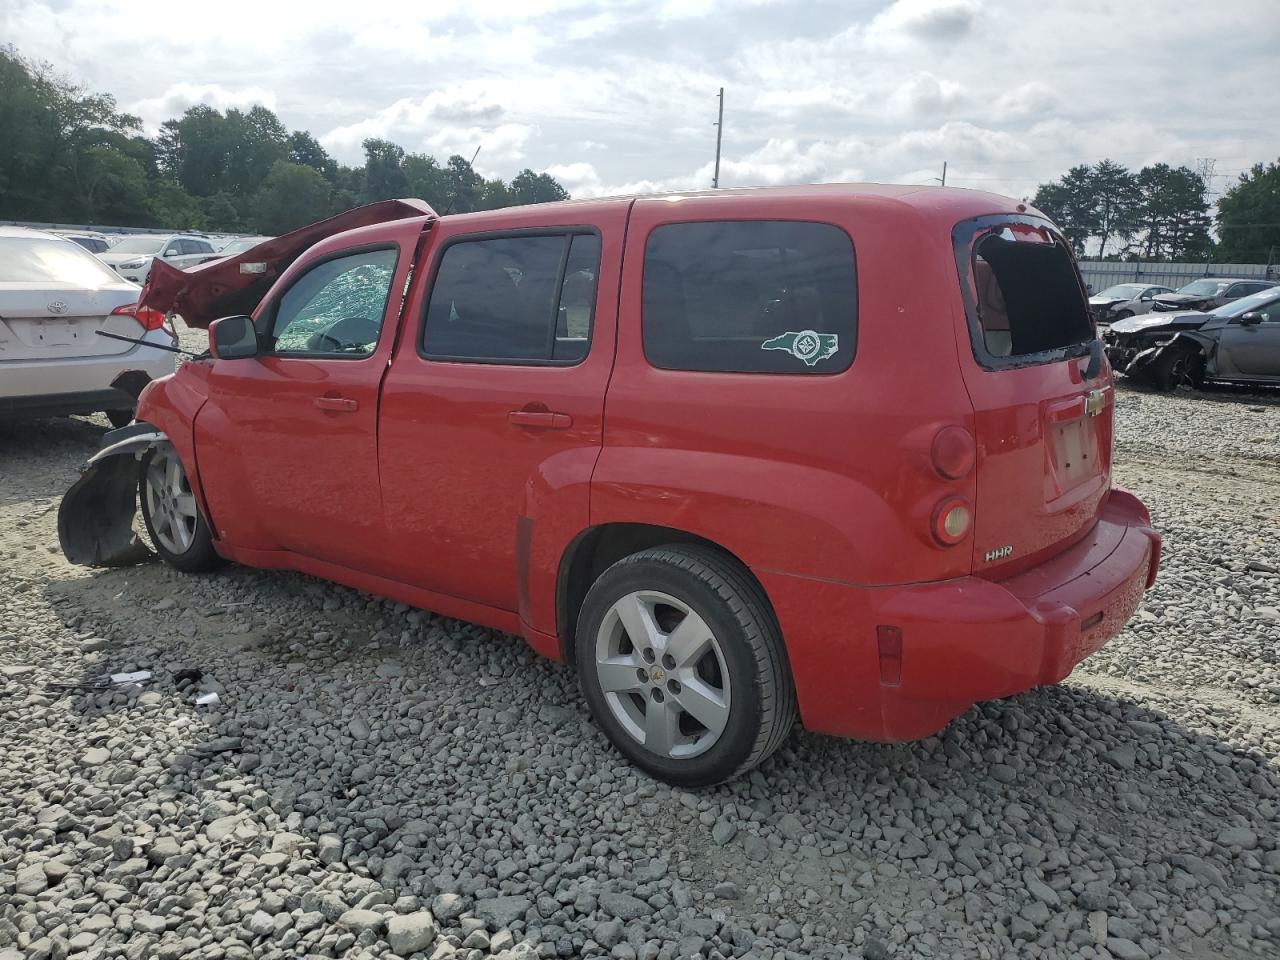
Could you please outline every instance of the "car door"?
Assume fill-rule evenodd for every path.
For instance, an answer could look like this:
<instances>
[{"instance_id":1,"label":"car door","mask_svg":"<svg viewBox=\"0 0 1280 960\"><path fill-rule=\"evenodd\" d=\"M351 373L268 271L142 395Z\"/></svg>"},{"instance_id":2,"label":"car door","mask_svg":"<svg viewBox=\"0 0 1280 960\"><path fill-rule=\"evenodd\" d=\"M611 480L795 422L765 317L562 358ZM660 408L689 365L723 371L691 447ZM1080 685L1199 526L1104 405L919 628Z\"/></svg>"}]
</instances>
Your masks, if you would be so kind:
<instances>
[{"instance_id":1,"label":"car door","mask_svg":"<svg viewBox=\"0 0 1280 960\"><path fill-rule=\"evenodd\" d=\"M553 574L563 545L589 524L589 479L600 449L604 395L613 362L618 271L628 203L614 201L587 221L567 219L563 208L442 221L433 235L429 289L414 298L416 316L406 319L406 339L384 384L379 432L384 502L391 544L382 574L438 592L520 614L527 623L551 633L554 628L554 604L534 613L522 591L530 565Z\"/></svg>"},{"instance_id":2,"label":"car door","mask_svg":"<svg viewBox=\"0 0 1280 960\"><path fill-rule=\"evenodd\" d=\"M1218 351L1217 375L1228 378L1236 375L1253 378L1280 378L1280 295L1251 311L1262 316L1261 322L1246 324L1235 317L1221 330Z\"/></svg>"},{"instance_id":3,"label":"car door","mask_svg":"<svg viewBox=\"0 0 1280 960\"><path fill-rule=\"evenodd\" d=\"M209 400L197 420L197 451L211 512L220 534L234 546L262 550L286 550L356 569L369 570L385 546L378 472L376 423L379 385L391 354L405 284L422 225L416 220L365 228L356 241L344 235L318 245L288 270L256 312L255 323L264 349L257 358L214 361L208 378Z\"/></svg>"}]
</instances>

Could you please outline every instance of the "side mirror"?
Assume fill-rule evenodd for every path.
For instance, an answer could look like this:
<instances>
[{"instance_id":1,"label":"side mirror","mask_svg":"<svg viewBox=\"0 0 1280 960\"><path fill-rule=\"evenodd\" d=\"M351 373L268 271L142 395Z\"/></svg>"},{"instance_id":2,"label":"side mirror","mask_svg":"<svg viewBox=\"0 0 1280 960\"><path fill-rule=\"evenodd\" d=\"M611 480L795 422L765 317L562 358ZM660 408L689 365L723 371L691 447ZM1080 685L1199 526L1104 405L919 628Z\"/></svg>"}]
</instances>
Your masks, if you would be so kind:
<instances>
[{"instance_id":1,"label":"side mirror","mask_svg":"<svg viewBox=\"0 0 1280 960\"><path fill-rule=\"evenodd\" d=\"M1140 302L1150 302L1154 300L1154 296L1149 294L1145 294L1140 297Z\"/></svg>"},{"instance_id":2,"label":"side mirror","mask_svg":"<svg viewBox=\"0 0 1280 960\"><path fill-rule=\"evenodd\" d=\"M250 316L237 315L217 319L209 325L209 335L210 351L214 358L222 360L253 358L260 352L257 333Z\"/></svg>"},{"instance_id":3,"label":"side mirror","mask_svg":"<svg viewBox=\"0 0 1280 960\"><path fill-rule=\"evenodd\" d=\"M1242 325L1255 325L1263 322L1263 315L1255 311L1251 311L1240 316L1239 321Z\"/></svg>"}]
</instances>

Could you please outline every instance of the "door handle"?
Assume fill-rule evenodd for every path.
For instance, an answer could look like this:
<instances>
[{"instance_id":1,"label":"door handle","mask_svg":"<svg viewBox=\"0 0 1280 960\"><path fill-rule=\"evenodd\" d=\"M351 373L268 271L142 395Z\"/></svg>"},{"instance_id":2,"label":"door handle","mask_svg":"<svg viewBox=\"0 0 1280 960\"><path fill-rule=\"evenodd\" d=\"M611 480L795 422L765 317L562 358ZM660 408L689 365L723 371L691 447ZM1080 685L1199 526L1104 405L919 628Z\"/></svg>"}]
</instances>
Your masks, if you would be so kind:
<instances>
[{"instance_id":1,"label":"door handle","mask_svg":"<svg viewBox=\"0 0 1280 960\"><path fill-rule=\"evenodd\" d=\"M314 398L314 405L322 410L340 412L353 412L357 410L359 405L357 400L341 397L322 396Z\"/></svg>"},{"instance_id":2,"label":"door handle","mask_svg":"<svg viewBox=\"0 0 1280 960\"><path fill-rule=\"evenodd\" d=\"M568 429L572 424L572 419L568 414L547 411L523 409L509 412L508 420L512 425L545 429Z\"/></svg>"}]
</instances>

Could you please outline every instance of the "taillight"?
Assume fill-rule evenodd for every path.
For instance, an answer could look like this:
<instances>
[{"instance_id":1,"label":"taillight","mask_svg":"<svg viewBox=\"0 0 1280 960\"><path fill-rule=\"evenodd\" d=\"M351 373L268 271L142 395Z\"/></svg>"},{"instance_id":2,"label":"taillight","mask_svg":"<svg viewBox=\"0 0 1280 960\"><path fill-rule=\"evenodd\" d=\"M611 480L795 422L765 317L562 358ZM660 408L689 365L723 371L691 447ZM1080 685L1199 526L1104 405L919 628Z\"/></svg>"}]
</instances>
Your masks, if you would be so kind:
<instances>
[{"instance_id":1,"label":"taillight","mask_svg":"<svg viewBox=\"0 0 1280 960\"><path fill-rule=\"evenodd\" d=\"M134 318L145 331L161 329L164 324L165 316L163 312L150 307L139 307L136 303L119 306L110 312L112 316L129 316Z\"/></svg>"},{"instance_id":2,"label":"taillight","mask_svg":"<svg viewBox=\"0 0 1280 960\"><path fill-rule=\"evenodd\" d=\"M966 476L973 468L976 457L976 444L971 434L963 428L955 425L948 425L939 430L932 443L931 456L933 467L942 478L950 480L959 480Z\"/></svg>"},{"instance_id":3,"label":"taillight","mask_svg":"<svg viewBox=\"0 0 1280 960\"><path fill-rule=\"evenodd\" d=\"M934 509L932 517L932 532L935 539L945 547L960 543L969 534L973 520L973 511L969 502L959 496L952 496L943 499Z\"/></svg>"}]
</instances>

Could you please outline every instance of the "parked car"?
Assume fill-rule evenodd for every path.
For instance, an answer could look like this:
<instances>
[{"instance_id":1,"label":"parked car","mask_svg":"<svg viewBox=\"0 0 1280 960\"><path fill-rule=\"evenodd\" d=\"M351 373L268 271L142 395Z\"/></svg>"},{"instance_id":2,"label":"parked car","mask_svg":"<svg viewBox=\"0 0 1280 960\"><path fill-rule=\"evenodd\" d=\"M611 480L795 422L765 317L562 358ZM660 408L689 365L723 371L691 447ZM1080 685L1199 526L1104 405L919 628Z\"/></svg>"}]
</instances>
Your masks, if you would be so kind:
<instances>
[{"instance_id":1,"label":"parked car","mask_svg":"<svg viewBox=\"0 0 1280 960\"><path fill-rule=\"evenodd\" d=\"M1144 283L1123 283L1114 285L1089 298L1089 303L1095 314L1098 324L1105 326L1117 320L1150 312L1153 308L1155 296L1174 293L1169 287L1148 285Z\"/></svg>"},{"instance_id":2,"label":"parked car","mask_svg":"<svg viewBox=\"0 0 1280 960\"><path fill-rule=\"evenodd\" d=\"M264 236L234 238L219 248L218 253L220 257L237 255L273 238Z\"/></svg>"},{"instance_id":3,"label":"parked car","mask_svg":"<svg viewBox=\"0 0 1280 960\"><path fill-rule=\"evenodd\" d=\"M1108 357L1115 368L1158 389L1169 390L1184 384L1198 387L1206 380L1269 384L1280 383L1280 286L1275 286L1235 300L1209 314L1194 311L1154 314L1113 323L1105 335Z\"/></svg>"},{"instance_id":4,"label":"parked car","mask_svg":"<svg viewBox=\"0 0 1280 960\"><path fill-rule=\"evenodd\" d=\"M187 268L216 258L218 253L213 245L207 238L188 235L160 235L138 234L124 237L107 252L99 255L101 260L122 276L140 285L145 283L153 262L157 257L178 268Z\"/></svg>"},{"instance_id":5,"label":"parked car","mask_svg":"<svg viewBox=\"0 0 1280 960\"><path fill-rule=\"evenodd\" d=\"M111 245L110 239L104 234L93 232L50 231L54 234L73 241L91 253L98 254L107 251Z\"/></svg>"},{"instance_id":6,"label":"parked car","mask_svg":"<svg viewBox=\"0 0 1280 960\"><path fill-rule=\"evenodd\" d=\"M539 653L576 663L585 701L615 747L652 775L683 785L713 784L755 766L783 742L796 714L809 730L882 741L929 736L976 702L1059 681L1121 628L1157 574L1160 540L1141 501L1111 483L1112 381L1070 247L1045 217L1016 201L982 193L912 187L826 185L564 203L437 217L423 204L388 204L316 226L311 239L276 238L268 288L235 257L183 273L159 266L143 302L210 328L210 352L142 393L137 424L113 434L60 506L62 548L74 563L111 563L138 551L129 496L104 509L104 490L140 489L143 519L160 555L179 570L208 571L224 561L299 570L524 637Z\"/></svg>"},{"instance_id":7,"label":"parked car","mask_svg":"<svg viewBox=\"0 0 1280 960\"><path fill-rule=\"evenodd\" d=\"M149 344L173 346L177 339L164 325L164 313L137 305L141 289L110 271L97 258L69 239L22 228L0 227L0 417L105 412L117 427L131 420L136 394L112 386L119 374L139 370L148 377L160 377L174 372L174 354ZM100 331L143 340L141 345L97 335Z\"/></svg>"},{"instance_id":8,"label":"parked car","mask_svg":"<svg viewBox=\"0 0 1280 960\"><path fill-rule=\"evenodd\" d=\"M1174 293L1157 296L1152 307L1156 311L1167 312L1193 310L1210 311L1229 302L1267 289L1275 285L1276 281L1238 278L1204 278L1189 283Z\"/></svg>"}]
</instances>

